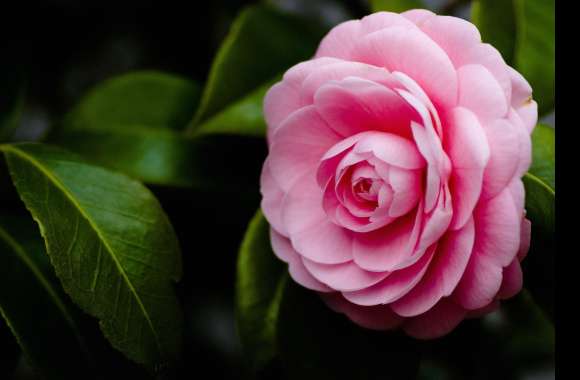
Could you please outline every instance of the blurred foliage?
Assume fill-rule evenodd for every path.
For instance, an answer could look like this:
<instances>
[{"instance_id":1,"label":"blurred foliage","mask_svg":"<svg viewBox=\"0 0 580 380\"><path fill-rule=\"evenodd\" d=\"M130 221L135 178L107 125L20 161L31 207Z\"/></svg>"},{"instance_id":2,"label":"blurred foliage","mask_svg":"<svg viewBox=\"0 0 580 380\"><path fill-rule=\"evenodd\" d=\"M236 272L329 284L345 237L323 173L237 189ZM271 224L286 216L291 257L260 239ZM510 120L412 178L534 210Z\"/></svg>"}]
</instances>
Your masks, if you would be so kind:
<instances>
[{"instance_id":1,"label":"blurred foliage","mask_svg":"<svg viewBox=\"0 0 580 380\"><path fill-rule=\"evenodd\" d=\"M45 238L49 252L58 243L74 241L74 214L57 217L56 210L44 207L45 183L39 177L60 173L64 183L82 194L91 194L97 206L110 206L116 211L90 223L117 229L117 237L131 238L132 223L148 223L125 218L127 203L143 211L158 201L157 220L169 220L181 247L184 274L175 288L184 322L181 358L172 368L159 368L157 359L134 352L148 347L133 340L110 345L117 331L103 335L97 319L81 311L102 317L104 306L91 303L85 294L67 284L53 251L51 265L46 254L34 256L46 277L67 306L92 360L90 374L98 378L152 378L151 374L125 356L145 362L161 378L192 378L206 372L217 378L289 378L327 377L370 378L388 368L390 378L449 379L522 379L533 371L553 368L553 298L554 130L540 125L534 132L533 164L526 179L528 217L534 221L532 248L523 265L528 291L505 303L501 311L480 319L466 321L445 338L419 344L399 335L369 334L323 306L317 297L287 281L285 267L271 252L265 219L259 214L259 174L266 151L261 103L266 90L292 65L311 56L324 32L339 22L364 16L374 10L401 11L422 5L442 14L469 17L470 0L272 0L264 1L224 0L198 3L193 7L129 1L107 6L95 2L49 1L36 8L14 3L0 26L0 45L3 51L0 67L0 144L33 140L58 145L78 154L72 171L65 162L31 154L43 169L33 172L30 163L0 160L0 201L3 242L0 246L0 277L13 286L2 291L12 299L19 328L40 314L46 319L23 335L7 327L0 317L0 378L36 379L63 369L61 351L49 351L44 335L79 357L78 343L62 330L50 297L27 303L31 291L46 291L34 281L34 272L17 261L8 266L14 244L30 233L37 239L24 239L24 245ZM493 43L505 58L529 79L542 114L554 110L554 0L475 0L471 9L484 41ZM88 244L75 253L86 253L75 273L85 282L99 272L96 245ZM158 271L168 272L162 264L149 271L145 266L134 272L141 290L149 292ZM126 196L135 200L120 202L106 176L137 184ZM176 239L165 227L152 233L161 242ZM41 236L36 225L11 221L31 221L29 207L44 230ZM33 356L23 339L31 334L38 358ZM80 370L85 360L66 358L75 363L65 370ZM133 203L150 190L150 205ZM165 249L153 244L149 259ZM16 145L2 145L2 151L25 149ZM103 178L88 169L102 165ZM165 313L164 307L152 306L153 313ZM13 277L33 279L26 286ZM175 330L176 321L161 327ZM66 203L61 193L54 202ZM47 232L47 224L59 232ZM38 245L33 252L47 251ZM239 260L236 254L243 239Z\"/></svg>"}]
</instances>

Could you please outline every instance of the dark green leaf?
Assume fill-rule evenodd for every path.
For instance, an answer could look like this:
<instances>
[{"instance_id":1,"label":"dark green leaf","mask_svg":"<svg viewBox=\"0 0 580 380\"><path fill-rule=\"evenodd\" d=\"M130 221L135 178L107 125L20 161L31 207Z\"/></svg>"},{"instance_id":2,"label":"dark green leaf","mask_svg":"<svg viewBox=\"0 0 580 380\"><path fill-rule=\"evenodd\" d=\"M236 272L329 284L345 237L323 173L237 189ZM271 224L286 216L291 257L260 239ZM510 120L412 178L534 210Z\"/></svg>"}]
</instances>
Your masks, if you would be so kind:
<instances>
[{"instance_id":1,"label":"dark green leaf","mask_svg":"<svg viewBox=\"0 0 580 380\"><path fill-rule=\"evenodd\" d=\"M553 189L555 190L555 133L554 128L540 124L535 127L532 136L533 154L532 163L529 172L531 173L540 179Z\"/></svg>"},{"instance_id":2,"label":"dark green leaf","mask_svg":"<svg viewBox=\"0 0 580 380\"><path fill-rule=\"evenodd\" d=\"M10 217L3 215L0 219L0 313L5 320L25 355L35 369L46 378L55 379L88 377L91 372L86 349L79 333L75 317L67 303L67 299L58 285L46 256L43 243L37 228L32 220ZM58 341L58 350L54 349L55 341Z\"/></svg>"},{"instance_id":3,"label":"dark green leaf","mask_svg":"<svg viewBox=\"0 0 580 380\"><path fill-rule=\"evenodd\" d=\"M193 133L196 135L209 134L228 134L258 136L265 136L266 130L266 124L263 115L262 107L263 99L267 91L278 79L277 80L269 82L239 100L234 102L225 109L201 124Z\"/></svg>"},{"instance_id":4,"label":"dark green leaf","mask_svg":"<svg viewBox=\"0 0 580 380\"><path fill-rule=\"evenodd\" d=\"M291 379L383 379L387 375L395 379L414 379L418 368L418 354L413 340L398 333L384 333L360 328L345 317L330 310L315 292L304 289L288 278L286 266L276 258L270 246L269 227L261 212L258 212L251 223L241 247L238 265L237 294L237 310L238 328L245 351L255 369L261 369L275 358L284 366Z\"/></svg>"},{"instance_id":5,"label":"dark green leaf","mask_svg":"<svg viewBox=\"0 0 580 380\"><path fill-rule=\"evenodd\" d=\"M555 53L555 0L514 0L515 4L517 27L517 32L515 54L515 67L529 82L533 89L533 97L538 103L540 115L554 108Z\"/></svg>"},{"instance_id":6,"label":"dark green leaf","mask_svg":"<svg viewBox=\"0 0 580 380\"><path fill-rule=\"evenodd\" d=\"M116 132L145 127L179 130L183 129L194 113L200 97L200 89L195 83L179 77L161 72L151 71L136 71L109 79L99 84L86 95L65 118L63 123L65 129L91 130Z\"/></svg>"},{"instance_id":7,"label":"dark green leaf","mask_svg":"<svg viewBox=\"0 0 580 380\"><path fill-rule=\"evenodd\" d=\"M478 28L481 34L483 42L489 43L498 49L507 63L511 65L514 55L514 50L516 31L515 10L513 0L475 0L472 4L472 13L471 17L472 21Z\"/></svg>"},{"instance_id":8,"label":"dark green leaf","mask_svg":"<svg viewBox=\"0 0 580 380\"><path fill-rule=\"evenodd\" d=\"M239 252L237 268L236 301L236 313L238 330L245 353L253 369L257 371L265 367L276 355L277 349L275 343L276 325L282 292L286 282L286 267L273 253L270 244L269 225L259 210L250 223Z\"/></svg>"},{"instance_id":9,"label":"dark green leaf","mask_svg":"<svg viewBox=\"0 0 580 380\"><path fill-rule=\"evenodd\" d=\"M179 132L191 118L199 99L200 91L195 84L182 78L160 72L145 71L131 73L112 78L97 86L66 116L61 129L51 137L51 141L66 148L83 155L90 160L102 165L116 169L134 178L152 184L176 186L192 186L196 179L191 175L196 173L191 161L196 154L191 152L196 148Z\"/></svg>"},{"instance_id":10,"label":"dark green leaf","mask_svg":"<svg viewBox=\"0 0 580 380\"><path fill-rule=\"evenodd\" d=\"M143 185L126 177L83 162L80 158L63 150L40 144L1 145L17 191L39 226L47 247L48 254L64 289L82 309L99 319L102 331L111 344L131 359L152 369L161 369L177 359L180 349L182 316L172 285L181 277L181 258L177 241L172 226L155 198Z\"/></svg>"},{"instance_id":11,"label":"dark green leaf","mask_svg":"<svg viewBox=\"0 0 580 380\"><path fill-rule=\"evenodd\" d=\"M554 235L555 221L555 191L535 175L527 173L523 179L526 191L526 216L531 222L532 226L530 250L522 264L522 268L524 272L525 284L534 299L553 321L554 273L554 256L556 256Z\"/></svg>"},{"instance_id":12,"label":"dark green leaf","mask_svg":"<svg viewBox=\"0 0 580 380\"><path fill-rule=\"evenodd\" d=\"M385 11L395 12L400 13L411 9L424 8L425 4L420 0L370 0L372 12Z\"/></svg>"},{"instance_id":13,"label":"dark green leaf","mask_svg":"<svg viewBox=\"0 0 580 380\"><path fill-rule=\"evenodd\" d=\"M319 26L263 6L251 6L242 11L232 26L213 63L199 108L188 129L193 134L199 125L221 112L242 98L264 86L293 65L312 56L324 32ZM263 132L263 121L253 128ZM262 105L260 101L254 108Z\"/></svg>"}]
</instances>

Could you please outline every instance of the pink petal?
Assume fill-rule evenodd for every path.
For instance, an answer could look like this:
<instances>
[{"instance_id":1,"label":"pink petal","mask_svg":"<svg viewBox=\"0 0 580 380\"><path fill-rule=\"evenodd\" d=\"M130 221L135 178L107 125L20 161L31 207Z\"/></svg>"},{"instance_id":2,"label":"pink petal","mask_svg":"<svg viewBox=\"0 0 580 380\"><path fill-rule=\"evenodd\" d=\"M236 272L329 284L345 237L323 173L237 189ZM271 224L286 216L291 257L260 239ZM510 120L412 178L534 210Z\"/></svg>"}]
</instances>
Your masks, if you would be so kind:
<instances>
[{"instance_id":1,"label":"pink petal","mask_svg":"<svg viewBox=\"0 0 580 380\"><path fill-rule=\"evenodd\" d=\"M317 280L306 270L298 253L293 249L289 240L272 229L271 230L270 237L273 251L279 259L289 264L289 275L299 284L309 289L322 292L330 292L332 290Z\"/></svg>"},{"instance_id":2,"label":"pink petal","mask_svg":"<svg viewBox=\"0 0 580 380\"><path fill-rule=\"evenodd\" d=\"M508 67L505 62L500 53L492 45L485 43L483 44L476 44L467 49L460 55L454 58L454 62L455 67L459 68L462 66L470 64L475 64L483 66L490 72L503 90L507 104L509 105L511 101L512 83L508 71Z\"/></svg>"},{"instance_id":3,"label":"pink petal","mask_svg":"<svg viewBox=\"0 0 580 380\"><path fill-rule=\"evenodd\" d=\"M411 210L418 202L421 196L422 182L421 171L417 170L407 170L392 166L389 171L389 183L394 191L393 197L389 211L389 216L394 217L398 217L402 216Z\"/></svg>"},{"instance_id":4,"label":"pink petal","mask_svg":"<svg viewBox=\"0 0 580 380\"><path fill-rule=\"evenodd\" d=\"M391 311L388 305L382 305L367 307L355 305L347 301L338 293L332 294L323 294L322 298L330 308L336 312L344 314L355 323L362 327L374 330L387 330L392 329L400 325L403 320Z\"/></svg>"},{"instance_id":5,"label":"pink petal","mask_svg":"<svg viewBox=\"0 0 580 380\"><path fill-rule=\"evenodd\" d=\"M490 155L489 147L485 133L474 114L465 108L459 107L453 110L446 128L446 150L453 164L453 169L450 180L450 191L453 196L453 218L450 228L454 229L461 228L470 217L481 193L484 170L488 162Z\"/></svg>"},{"instance_id":6,"label":"pink petal","mask_svg":"<svg viewBox=\"0 0 580 380\"><path fill-rule=\"evenodd\" d=\"M412 289L423 276L427 269L432 259L436 247L429 248L416 263L406 268L392 272L384 279L380 282L368 288L353 292L344 292L343 295L349 301L362 306L368 306L391 303L403 296Z\"/></svg>"},{"instance_id":7,"label":"pink petal","mask_svg":"<svg viewBox=\"0 0 580 380\"><path fill-rule=\"evenodd\" d=\"M314 106L307 106L294 113L281 124L272 137L272 144L270 148L269 161L271 173L283 191L287 191L297 179L307 172L317 168L320 160L324 153L340 139L335 133L318 114Z\"/></svg>"},{"instance_id":8,"label":"pink petal","mask_svg":"<svg viewBox=\"0 0 580 380\"><path fill-rule=\"evenodd\" d=\"M522 271L517 257L510 265L503 269L503 281L500 289L498 295L499 299L507 299L512 297L516 295L522 289L523 281Z\"/></svg>"},{"instance_id":9,"label":"pink petal","mask_svg":"<svg viewBox=\"0 0 580 380\"><path fill-rule=\"evenodd\" d=\"M519 133L516 126L506 120L499 119L486 125L485 130L490 149L490 158L487 166L484 172L483 185L481 198L486 199L493 197L503 190L516 175L516 172L520 163L520 156L519 147L521 142Z\"/></svg>"},{"instance_id":10,"label":"pink petal","mask_svg":"<svg viewBox=\"0 0 580 380\"><path fill-rule=\"evenodd\" d=\"M469 262L463 277L459 283L452 297L456 302L465 308L471 310L482 308L492 302L500 288L502 280L502 268L496 265L484 258L476 251L474 251Z\"/></svg>"},{"instance_id":11,"label":"pink petal","mask_svg":"<svg viewBox=\"0 0 580 380\"><path fill-rule=\"evenodd\" d=\"M286 234L284 225L282 221L281 207L284 194L280 187L274 179L271 173L268 159L266 159L263 166L260 181L260 191L262 195L261 207L264 214L270 225L283 234Z\"/></svg>"},{"instance_id":12,"label":"pink petal","mask_svg":"<svg viewBox=\"0 0 580 380\"><path fill-rule=\"evenodd\" d=\"M400 167L406 169L422 169L425 165L425 161L411 141L407 139L394 134L379 132L375 132L364 135L356 144L353 150L357 154L371 153L377 158L388 164Z\"/></svg>"},{"instance_id":13,"label":"pink petal","mask_svg":"<svg viewBox=\"0 0 580 380\"><path fill-rule=\"evenodd\" d=\"M321 57L334 57L344 59L350 59L352 50L356 45L362 34L361 25L359 20L349 20L337 25L329 31L320 43L315 55L316 58Z\"/></svg>"},{"instance_id":14,"label":"pink petal","mask_svg":"<svg viewBox=\"0 0 580 380\"><path fill-rule=\"evenodd\" d=\"M418 120L418 116L412 107L396 93L384 86L369 80L353 77L349 77L341 81L328 83L320 87L314 97L314 102L321 115L336 132L346 137L362 132L372 130L383 131L397 134L406 137L410 137L410 120Z\"/></svg>"},{"instance_id":15,"label":"pink petal","mask_svg":"<svg viewBox=\"0 0 580 380\"><path fill-rule=\"evenodd\" d=\"M512 92L512 97L511 102L511 106L517 109L525 103L529 101L532 96L532 89L527 81L521 74L511 67L507 66L508 74L511 82Z\"/></svg>"},{"instance_id":16,"label":"pink petal","mask_svg":"<svg viewBox=\"0 0 580 380\"><path fill-rule=\"evenodd\" d=\"M311 172L304 175L296 181L288 193L284 197L281 208L281 215L285 230L289 236L307 229L314 225L318 224L322 221L328 219L323 209L323 195L314 177L314 173Z\"/></svg>"},{"instance_id":17,"label":"pink petal","mask_svg":"<svg viewBox=\"0 0 580 380\"><path fill-rule=\"evenodd\" d=\"M538 117L538 106L536 102L532 100L528 101L530 102L524 104L517 108L517 111L519 115L527 129L529 133L533 133L532 132L537 123Z\"/></svg>"},{"instance_id":18,"label":"pink petal","mask_svg":"<svg viewBox=\"0 0 580 380\"><path fill-rule=\"evenodd\" d=\"M389 272L372 272L366 271L357 266L353 261L340 264L323 264L315 262L303 257L303 262L307 270L319 281L336 290L343 291L353 291L362 289L374 285L389 275Z\"/></svg>"},{"instance_id":19,"label":"pink petal","mask_svg":"<svg viewBox=\"0 0 580 380\"><path fill-rule=\"evenodd\" d=\"M459 104L464 107L474 112L484 124L494 119L505 117L508 111L508 104L504 92L499 83L488 69L481 65L474 64L471 64L460 67L458 71L459 83Z\"/></svg>"},{"instance_id":20,"label":"pink petal","mask_svg":"<svg viewBox=\"0 0 580 380\"><path fill-rule=\"evenodd\" d=\"M428 20L437 16L436 14L428 10L424 9L414 9L401 13L402 16L408 19L417 25L420 26Z\"/></svg>"},{"instance_id":21,"label":"pink petal","mask_svg":"<svg viewBox=\"0 0 580 380\"><path fill-rule=\"evenodd\" d=\"M391 12L386 12L377 12L367 16L363 17L360 21L362 30L364 35L389 27L397 26L400 27L404 27L413 29L417 29L414 23L406 18L402 17L400 14Z\"/></svg>"},{"instance_id":22,"label":"pink petal","mask_svg":"<svg viewBox=\"0 0 580 380\"><path fill-rule=\"evenodd\" d=\"M274 130L292 113L302 107L301 106L300 97L298 89L283 82L277 83L269 89L264 98L263 110L265 119L268 126L267 134L268 136L268 142L271 143L271 138Z\"/></svg>"},{"instance_id":23,"label":"pink petal","mask_svg":"<svg viewBox=\"0 0 580 380\"><path fill-rule=\"evenodd\" d=\"M520 262L524 259L528 252L530 247L531 235L531 222L523 216L521 225L520 236L520 247L517 256Z\"/></svg>"},{"instance_id":24,"label":"pink petal","mask_svg":"<svg viewBox=\"0 0 580 380\"><path fill-rule=\"evenodd\" d=\"M471 23L458 17L444 16L438 16L430 18L421 24L419 27L445 51L453 62L457 61L457 58L464 54L466 50L473 46L481 43L481 37L479 32L475 26Z\"/></svg>"},{"instance_id":25,"label":"pink petal","mask_svg":"<svg viewBox=\"0 0 580 380\"><path fill-rule=\"evenodd\" d=\"M425 223L421 232L420 239L415 250L421 250L426 248L437 242L442 235L447 231L453 216L452 201L449 189L446 185L439 194L436 205L432 212L428 215L426 217Z\"/></svg>"},{"instance_id":26,"label":"pink petal","mask_svg":"<svg viewBox=\"0 0 580 380\"><path fill-rule=\"evenodd\" d=\"M430 309L442 298L451 295L463 275L473 248L475 236L475 230L473 221L471 217L462 229L448 232L440 242L438 248L426 274L421 280L411 291L391 305L394 312L405 317L412 317L426 312Z\"/></svg>"},{"instance_id":27,"label":"pink petal","mask_svg":"<svg viewBox=\"0 0 580 380\"><path fill-rule=\"evenodd\" d=\"M393 27L369 34L361 39L353 51L353 59L359 61L386 68L390 71L400 71L412 78L424 89L436 105L449 107L456 104L457 96L457 78L455 70L449 58L439 46L422 32L400 27Z\"/></svg>"},{"instance_id":28,"label":"pink petal","mask_svg":"<svg viewBox=\"0 0 580 380\"><path fill-rule=\"evenodd\" d=\"M415 215L409 214L398 219L394 222L378 230L362 234L357 234L354 239L353 250L353 257L356 264L364 269L375 272L390 271L406 259L410 258L414 251L415 241L411 241L413 230L415 223Z\"/></svg>"},{"instance_id":29,"label":"pink petal","mask_svg":"<svg viewBox=\"0 0 580 380\"><path fill-rule=\"evenodd\" d=\"M516 172L518 177L522 177L528 170L531 164L532 158L532 144L530 136L530 133L524 123L519 114L512 108L509 112L508 119L516 128L518 133L519 139L519 149L520 155L518 167Z\"/></svg>"},{"instance_id":30,"label":"pink petal","mask_svg":"<svg viewBox=\"0 0 580 380\"><path fill-rule=\"evenodd\" d=\"M418 339L432 339L440 337L448 333L458 326L461 321L465 318L467 311L446 297L430 310L423 314L405 321L403 328L407 334Z\"/></svg>"}]
</instances>

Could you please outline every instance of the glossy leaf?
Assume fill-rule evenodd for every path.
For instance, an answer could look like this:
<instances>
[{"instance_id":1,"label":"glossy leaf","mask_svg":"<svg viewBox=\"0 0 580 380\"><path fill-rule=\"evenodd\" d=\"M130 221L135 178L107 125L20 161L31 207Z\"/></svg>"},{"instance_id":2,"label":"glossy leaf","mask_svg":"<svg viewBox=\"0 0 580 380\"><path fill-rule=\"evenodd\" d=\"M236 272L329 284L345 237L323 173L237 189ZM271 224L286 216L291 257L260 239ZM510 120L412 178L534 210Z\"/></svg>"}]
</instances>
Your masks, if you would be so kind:
<instances>
[{"instance_id":1,"label":"glossy leaf","mask_svg":"<svg viewBox=\"0 0 580 380\"><path fill-rule=\"evenodd\" d=\"M554 106L555 58L555 0L514 0L516 13L517 29L515 56L515 67L529 82L533 89L533 97L538 103L540 115L550 111Z\"/></svg>"},{"instance_id":2,"label":"glossy leaf","mask_svg":"<svg viewBox=\"0 0 580 380\"><path fill-rule=\"evenodd\" d=\"M263 369L277 355L276 338L276 325L280 303L286 281L286 266L273 253L270 244L269 232L270 228L261 211L258 211L252 220L246 233L238 255L236 293L236 311L238 331L248 359L252 368L256 371Z\"/></svg>"},{"instance_id":3,"label":"glossy leaf","mask_svg":"<svg viewBox=\"0 0 580 380\"><path fill-rule=\"evenodd\" d=\"M50 266L38 228L30 219L9 217L4 214L0 219L0 313L9 327L24 354L33 367L46 379L79 378L90 378L91 369L85 345L79 333L75 315L71 310ZM55 341L58 341L58 350L54 349Z\"/></svg>"},{"instance_id":4,"label":"glossy leaf","mask_svg":"<svg viewBox=\"0 0 580 380\"><path fill-rule=\"evenodd\" d=\"M420 0L370 0L371 8L372 12L385 11L395 12L400 13L412 9L421 8L425 8L425 4Z\"/></svg>"},{"instance_id":5,"label":"glossy leaf","mask_svg":"<svg viewBox=\"0 0 580 380\"><path fill-rule=\"evenodd\" d=\"M195 83L180 77L158 71L135 71L108 79L99 84L86 95L65 118L63 123L65 129L108 131L115 132L149 127L178 130L183 129L195 111L200 95L200 89Z\"/></svg>"},{"instance_id":6,"label":"glossy leaf","mask_svg":"<svg viewBox=\"0 0 580 380\"><path fill-rule=\"evenodd\" d=\"M212 134L227 134L257 136L265 136L266 132L266 125L263 114L262 107L263 99L267 91L278 79L274 81L268 82L241 99L233 103L225 109L201 124L194 132L195 135Z\"/></svg>"},{"instance_id":7,"label":"glossy leaf","mask_svg":"<svg viewBox=\"0 0 580 380\"><path fill-rule=\"evenodd\" d=\"M526 216L531 222L532 228L530 250L522 264L522 268L524 272L525 286L530 292L534 299L553 321L554 312L553 305L554 289L554 258L556 254L554 237L555 227L555 192L550 186L534 175L528 173L523 177L526 193Z\"/></svg>"},{"instance_id":8,"label":"glossy leaf","mask_svg":"<svg viewBox=\"0 0 580 380\"><path fill-rule=\"evenodd\" d=\"M99 319L102 332L111 344L131 359L152 369L161 370L176 360L180 350L182 316L172 284L181 277L181 258L177 241L172 226L154 196L141 184L126 177L86 163L73 154L50 146L37 144L2 145L12 179L21 198L39 226L47 247L48 254L64 289L83 310Z\"/></svg>"},{"instance_id":9,"label":"glossy leaf","mask_svg":"<svg viewBox=\"0 0 580 380\"><path fill-rule=\"evenodd\" d=\"M533 147L532 152L532 163L529 172L531 173L540 179L553 189L555 189L555 129L546 125L539 124L535 128L532 135L532 143Z\"/></svg>"},{"instance_id":10,"label":"glossy leaf","mask_svg":"<svg viewBox=\"0 0 580 380\"><path fill-rule=\"evenodd\" d=\"M271 249L268 223L259 211L250 224L241 247L238 264L237 303L238 328L245 351L255 369L261 369L274 360L281 364L291 379L382 379L388 376L398 379L414 379L418 368L418 354L412 339L404 336L400 333L389 333L366 330L355 325L344 316L331 311L322 301L317 293L301 287L287 276L287 266L277 259Z\"/></svg>"},{"instance_id":11,"label":"glossy leaf","mask_svg":"<svg viewBox=\"0 0 580 380\"><path fill-rule=\"evenodd\" d=\"M495 47L502 55L505 61L509 64L513 61L516 32L515 7L513 0L475 0L472 4L472 11L471 20L478 28L481 34L483 42L489 43Z\"/></svg>"},{"instance_id":12,"label":"glossy leaf","mask_svg":"<svg viewBox=\"0 0 580 380\"><path fill-rule=\"evenodd\" d=\"M265 6L250 6L241 12L233 24L228 35L219 50L212 65L199 108L188 129L193 134L199 125L220 113L240 99L255 91L295 64L312 56L324 32L319 26L280 12ZM255 127L263 132L263 122Z\"/></svg>"},{"instance_id":13,"label":"glossy leaf","mask_svg":"<svg viewBox=\"0 0 580 380\"><path fill-rule=\"evenodd\" d=\"M195 84L182 78L164 73L152 71L140 71L112 78L99 85L87 94L65 118L60 130L51 136L50 141L77 153L96 163L119 170L128 175L142 181L152 184L175 186L191 186L193 181L190 168L192 153L191 143L179 132L191 117L199 100L200 90Z\"/></svg>"}]
</instances>

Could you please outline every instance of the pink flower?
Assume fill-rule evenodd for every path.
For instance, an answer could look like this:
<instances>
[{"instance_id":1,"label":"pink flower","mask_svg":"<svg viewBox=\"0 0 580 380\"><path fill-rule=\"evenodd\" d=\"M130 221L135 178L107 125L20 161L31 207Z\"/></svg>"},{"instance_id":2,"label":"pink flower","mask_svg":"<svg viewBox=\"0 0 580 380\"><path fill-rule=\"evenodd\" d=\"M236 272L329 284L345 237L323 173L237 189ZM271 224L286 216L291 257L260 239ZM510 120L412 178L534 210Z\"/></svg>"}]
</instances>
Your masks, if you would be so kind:
<instances>
[{"instance_id":1,"label":"pink flower","mask_svg":"<svg viewBox=\"0 0 580 380\"><path fill-rule=\"evenodd\" d=\"M482 42L477 28L463 19L437 15L425 10L414 10L400 14L382 12L338 25L322 40L314 58L293 67L267 93L263 107L268 126L269 155L264 164L261 181L262 209L271 226L271 243L276 256L289 264L289 273L297 283L320 293L329 306L363 327L382 330L400 327L416 338L433 338L448 333L465 318L493 311L501 300L514 296L522 287L521 262L529 247L530 223L525 217L522 177L531 163L531 133L537 120L537 105L531 98L532 89L523 77L506 64L495 48Z\"/></svg>"}]
</instances>

